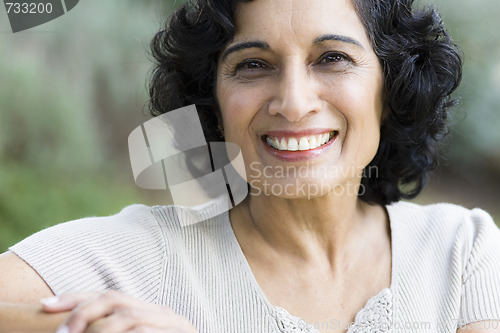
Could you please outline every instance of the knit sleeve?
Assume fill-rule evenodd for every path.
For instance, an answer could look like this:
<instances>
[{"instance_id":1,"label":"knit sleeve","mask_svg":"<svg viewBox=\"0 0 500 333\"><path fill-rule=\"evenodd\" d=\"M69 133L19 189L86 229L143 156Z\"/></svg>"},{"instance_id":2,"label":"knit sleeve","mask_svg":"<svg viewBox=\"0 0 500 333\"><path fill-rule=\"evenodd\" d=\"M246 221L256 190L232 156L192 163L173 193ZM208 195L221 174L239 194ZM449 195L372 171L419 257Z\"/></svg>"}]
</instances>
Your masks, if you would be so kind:
<instances>
[{"instance_id":1,"label":"knit sleeve","mask_svg":"<svg viewBox=\"0 0 500 333\"><path fill-rule=\"evenodd\" d=\"M158 223L150 213L149 207L133 204L114 216L86 218L57 225L34 234L9 249L31 266L42 278L56 295L67 293L94 291L103 291L109 289L114 289L150 302L157 302L160 293L159 284L163 271L165 256L165 245L164 236Z\"/></svg>"},{"instance_id":2,"label":"knit sleeve","mask_svg":"<svg viewBox=\"0 0 500 333\"><path fill-rule=\"evenodd\" d=\"M486 320L500 320L500 231L491 218L485 211L475 209L471 211L467 224L467 228L470 229L470 245L466 252L468 257L465 263L462 279L462 292L460 310L460 316L458 322L458 326L460 327L470 323Z\"/></svg>"}]
</instances>

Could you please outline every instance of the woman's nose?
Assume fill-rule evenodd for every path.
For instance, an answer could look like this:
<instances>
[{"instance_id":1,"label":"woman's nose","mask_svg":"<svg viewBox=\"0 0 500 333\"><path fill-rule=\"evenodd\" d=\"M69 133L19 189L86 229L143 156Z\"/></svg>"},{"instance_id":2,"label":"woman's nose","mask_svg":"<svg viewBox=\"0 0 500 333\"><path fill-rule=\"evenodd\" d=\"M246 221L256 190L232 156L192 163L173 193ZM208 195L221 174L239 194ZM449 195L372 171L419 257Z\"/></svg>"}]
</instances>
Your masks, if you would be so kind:
<instances>
[{"instance_id":1,"label":"woman's nose","mask_svg":"<svg viewBox=\"0 0 500 333\"><path fill-rule=\"evenodd\" d=\"M304 65L297 65L291 65L283 70L280 76L276 87L275 94L269 105L269 113L274 116L281 115L290 122L297 122L309 115L319 112L321 107L321 101L317 93L314 80L308 72Z\"/></svg>"}]
</instances>

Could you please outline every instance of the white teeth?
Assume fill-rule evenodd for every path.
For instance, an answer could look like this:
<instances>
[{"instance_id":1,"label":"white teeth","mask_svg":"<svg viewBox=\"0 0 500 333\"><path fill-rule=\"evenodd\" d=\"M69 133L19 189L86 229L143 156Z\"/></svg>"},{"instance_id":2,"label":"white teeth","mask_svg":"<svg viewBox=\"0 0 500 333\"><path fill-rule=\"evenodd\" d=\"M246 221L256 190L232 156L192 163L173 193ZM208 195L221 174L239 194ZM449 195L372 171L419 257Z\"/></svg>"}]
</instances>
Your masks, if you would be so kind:
<instances>
[{"instance_id":1,"label":"white teeth","mask_svg":"<svg viewBox=\"0 0 500 333\"><path fill-rule=\"evenodd\" d=\"M319 147L325 144L333 138L336 134L336 132L332 132L328 133L324 133L324 134L302 137L300 139L294 138L290 138L287 140L284 138L279 139L275 137L266 137L267 144L278 150L283 150L294 151L301 150L301 151L314 149Z\"/></svg>"},{"instance_id":2,"label":"white teeth","mask_svg":"<svg viewBox=\"0 0 500 333\"><path fill-rule=\"evenodd\" d=\"M283 138L282 137L280 144L280 146L279 147L275 147L278 148L280 150L288 150L288 145L285 139Z\"/></svg>"},{"instance_id":3,"label":"white teeth","mask_svg":"<svg viewBox=\"0 0 500 333\"><path fill-rule=\"evenodd\" d=\"M327 142L329 139L329 134L323 134L321 140L321 142Z\"/></svg>"},{"instance_id":4,"label":"white teeth","mask_svg":"<svg viewBox=\"0 0 500 333\"><path fill-rule=\"evenodd\" d=\"M313 149L318 147L319 145L318 146L318 141L316 136L313 136L309 138L309 145L311 150L311 148Z\"/></svg>"},{"instance_id":5,"label":"white teeth","mask_svg":"<svg viewBox=\"0 0 500 333\"><path fill-rule=\"evenodd\" d=\"M280 147L280 143L279 139L275 138L271 141L274 143L270 146L276 147Z\"/></svg>"},{"instance_id":6,"label":"white teeth","mask_svg":"<svg viewBox=\"0 0 500 333\"><path fill-rule=\"evenodd\" d=\"M300 140L299 144L298 149L302 151L303 150L308 150L310 149L310 145L308 139L306 137L302 137Z\"/></svg>"},{"instance_id":7,"label":"white teeth","mask_svg":"<svg viewBox=\"0 0 500 333\"><path fill-rule=\"evenodd\" d=\"M288 140L288 148L287 150L291 151L295 151L299 150L299 146L297 140L298 139L292 138Z\"/></svg>"}]
</instances>

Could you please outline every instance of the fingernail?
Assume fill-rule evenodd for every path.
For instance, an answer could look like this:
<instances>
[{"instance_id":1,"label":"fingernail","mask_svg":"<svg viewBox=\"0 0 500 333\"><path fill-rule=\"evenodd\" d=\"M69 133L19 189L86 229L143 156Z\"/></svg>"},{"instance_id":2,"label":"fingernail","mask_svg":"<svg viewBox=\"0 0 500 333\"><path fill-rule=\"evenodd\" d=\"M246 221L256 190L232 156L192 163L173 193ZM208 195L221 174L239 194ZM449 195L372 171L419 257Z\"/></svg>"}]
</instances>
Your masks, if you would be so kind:
<instances>
[{"instance_id":1,"label":"fingernail","mask_svg":"<svg viewBox=\"0 0 500 333\"><path fill-rule=\"evenodd\" d=\"M55 304L59 302L59 297L57 296L54 296L50 297L44 298L40 300L42 304L47 305L51 305ZM60 333L59 331L56 333Z\"/></svg>"},{"instance_id":2,"label":"fingernail","mask_svg":"<svg viewBox=\"0 0 500 333\"><path fill-rule=\"evenodd\" d=\"M57 333L69 333L69 328L66 326L61 326L61 328L60 326L56 332Z\"/></svg>"}]
</instances>

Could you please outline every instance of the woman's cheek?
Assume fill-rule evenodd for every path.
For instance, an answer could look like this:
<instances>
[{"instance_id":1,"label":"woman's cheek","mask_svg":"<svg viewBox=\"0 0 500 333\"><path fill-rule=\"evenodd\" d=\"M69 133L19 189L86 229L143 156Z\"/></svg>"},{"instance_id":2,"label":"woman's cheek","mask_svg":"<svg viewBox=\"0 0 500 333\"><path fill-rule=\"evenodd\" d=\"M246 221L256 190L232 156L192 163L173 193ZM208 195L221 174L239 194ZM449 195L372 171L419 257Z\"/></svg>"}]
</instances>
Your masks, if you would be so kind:
<instances>
[{"instance_id":1,"label":"woman's cheek","mask_svg":"<svg viewBox=\"0 0 500 333\"><path fill-rule=\"evenodd\" d=\"M241 92L240 89L231 89L234 91L228 93L224 99L219 101L221 109L225 129L231 132L224 132L227 134L236 134L240 135L247 132L250 126L252 120L260 108L259 107L256 102L258 95L251 92L252 91Z\"/></svg>"}]
</instances>

